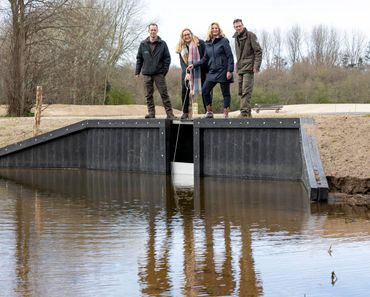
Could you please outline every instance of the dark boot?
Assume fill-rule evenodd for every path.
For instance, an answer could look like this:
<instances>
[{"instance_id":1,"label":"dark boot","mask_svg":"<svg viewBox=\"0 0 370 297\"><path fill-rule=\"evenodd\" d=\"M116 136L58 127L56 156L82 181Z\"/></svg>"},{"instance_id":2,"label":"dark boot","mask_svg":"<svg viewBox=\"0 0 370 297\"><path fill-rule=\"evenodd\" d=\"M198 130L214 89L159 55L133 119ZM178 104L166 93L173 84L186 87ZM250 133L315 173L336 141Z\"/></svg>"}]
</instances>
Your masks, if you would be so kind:
<instances>
[{"instance_id":1,"label":"dark boot","mask_svg":"<svg viewBox=\"0 0 370 297\"><path fill-rule=\"evenodd\" d=\"M185 120L189 119L189 114L187 113L183 113L180 119L183 120Z\"/></svg>"},{"instance_id":2,"label":"dark boot","mask_svg":"<svg viewBox=\"0 0 370 297\"><path fill-rule=\"evenodd\" d=\"M151 113L149 113L145 115L145 119L148 119L155 118L155 114Z\"/></svg>"}]
</instances>

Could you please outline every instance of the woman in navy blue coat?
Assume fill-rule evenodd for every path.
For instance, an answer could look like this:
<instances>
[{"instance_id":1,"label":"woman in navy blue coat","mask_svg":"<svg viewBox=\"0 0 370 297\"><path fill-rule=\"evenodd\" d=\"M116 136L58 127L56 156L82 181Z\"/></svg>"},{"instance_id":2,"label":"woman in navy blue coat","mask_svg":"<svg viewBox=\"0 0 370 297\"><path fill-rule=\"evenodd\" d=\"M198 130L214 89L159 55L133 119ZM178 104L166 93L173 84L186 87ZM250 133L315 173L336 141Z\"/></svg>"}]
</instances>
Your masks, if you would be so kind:
<instances>
[{"instance_id":1,"label":"woman in navy blue coat","mask_svg":"<svg viewBox=\"0 0 370 297\"><path fill-rule=\"evenodd\" d=\"M208 37L205 43L206 47L205 50L205 54L200 61L188 66L190 70L194 67L198 67L206 63L208 66L208 72L206 80L202 87L202 93L204 97L207 110L206 118L213 118L211 91L218 82L219 82L224 100L224 117L227 118L229 111L231 98L230 91L230 85L233 81L234 61L232 51L228 39L226 39L218 23L215 22L210 25L208 32Z\"/></svg>"}]
</instances>

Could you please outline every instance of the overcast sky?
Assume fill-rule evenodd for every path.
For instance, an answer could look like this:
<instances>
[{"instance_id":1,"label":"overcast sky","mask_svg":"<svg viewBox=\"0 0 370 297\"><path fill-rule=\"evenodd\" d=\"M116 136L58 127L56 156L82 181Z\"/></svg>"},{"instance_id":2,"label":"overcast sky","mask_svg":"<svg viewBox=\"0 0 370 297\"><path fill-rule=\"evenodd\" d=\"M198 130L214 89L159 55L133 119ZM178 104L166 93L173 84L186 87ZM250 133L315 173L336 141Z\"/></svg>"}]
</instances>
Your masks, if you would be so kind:
<instances>
[{"instance_id":1,"label":"overcast sky","mask_svg":"<svg viewBox=\"0 0 370 297\"><path fill-rule=\"evenodd\" d=\"M146 0L147 9L145 13L145 19L149 21L155 20L159 25L159 36L167 42L172 58L172 64L179 65L178 58L175 52L175 47L182 29L188 27L201 38L205 38L208 27L214 21L218 22L229 40L233 41L232 36L234 32L232 22L236 18L241 18L248 29L257 33L265 29L271 33L274 28L279 28L283 31L297 24L307 31L316 25L322 24L334 27L342 31L359 31L365 34L370 42L370 0L312 0L308 1L292 0L236 0L232 1L222 0L188 0L184 1L172 0Z\"/></svg>"}]
</instances>

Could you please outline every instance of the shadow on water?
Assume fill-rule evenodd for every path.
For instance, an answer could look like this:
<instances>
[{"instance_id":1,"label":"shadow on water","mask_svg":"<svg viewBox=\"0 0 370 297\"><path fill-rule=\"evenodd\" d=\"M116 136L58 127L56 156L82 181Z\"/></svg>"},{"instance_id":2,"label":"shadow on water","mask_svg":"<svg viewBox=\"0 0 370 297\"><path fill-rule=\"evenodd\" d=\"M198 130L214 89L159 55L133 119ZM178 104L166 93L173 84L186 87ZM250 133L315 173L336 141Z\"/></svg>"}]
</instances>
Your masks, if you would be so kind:
<instances>
[{"instance_id":1,"label":"shadow on water","mask_svg":"<svg viewBox=\"0 0 370 297\"><path fill-rule=\"evenodd\" d=\"M264 288L261 273L256 266L253 254L253 233L262 231L267 233L282 232L288 236L298 234L310 224L310 216L315 213L335 211L324 205L311 205L302 184L293 182L270 182L206 177L196 180L194 189L172 188L171 177L162 175L79 170L40 170L0 169L0 176L5 179L7 192L16 198L16 276L18 284L16 291L21 291L26 296L47 296L49 289L39 283L46 281L35 267L42 267L49 271L48 277L54 277L53 289L69 286L71 291L81 290L80 296L87 296L92 292L106 296L115 295L123 289L130 296L150 295L159 296L163 294L193 296L264 296ZM63 239L63 245L73 247L55 264L33 258L31 251L41 243L31 239L39 234L59 231ZM126 278L122 284L106 275L120 274L115 269L99 272L105 275L105 282L98 284L99 288L91 289L91 281L97 278L97 272L92 273L88 263L98 261L88 255L97 253L107 261L116 253L120 255L122 270L132 274L131 279L121 272ZM134 249L123 249L126 237L133 241ZM48 242L49 246L60 245L61 238L56 237L54 242ZM65 262L70 265L59 270L58 265ZM121 230L116 228L128 228L128 235ZM79 255L85 261L80 264ZM57 265L51 270L51 264ZM25 190L30 194L25 196ZM116 248L116 242L121 244Z\"/></svg>"}]
</instances>

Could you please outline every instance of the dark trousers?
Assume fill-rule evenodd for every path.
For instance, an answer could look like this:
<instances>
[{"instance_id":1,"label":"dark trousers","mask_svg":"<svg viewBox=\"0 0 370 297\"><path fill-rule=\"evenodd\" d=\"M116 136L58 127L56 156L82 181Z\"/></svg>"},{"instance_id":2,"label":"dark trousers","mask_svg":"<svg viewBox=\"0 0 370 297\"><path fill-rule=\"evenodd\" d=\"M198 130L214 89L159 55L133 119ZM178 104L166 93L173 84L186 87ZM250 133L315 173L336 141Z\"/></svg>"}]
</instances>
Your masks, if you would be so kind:
<instances>
[{"instance_id":1,"label":"dark trousers","mask_svg":"<svg viewBox=\"0 0 370 297\"><path fill-rule=\"evenodd\" d=\"M189 96L190 94L189 81L187 81L185 82L183 78L182 83L182 98L181 96L182 102L182 112L184 113L188 113L189 111Z\"/></svg>"},{"instance_id":2,"label":"dark trousers","mask_svg":"<svg viewBox=\"0 0 370 297\"><path fill-rule=\"evenodd\" d=\"M202 88L202 94L204 95L205 101L206 106L211 105L212 105L212 98L211 93L214 87L217 83L218 82L210 81L206 80ZM228 82L220 82L221 91L224 99L224 108L226 108L230 107L231 98L230 91L230 83Z\"/></svg>"},{"instance_id":3,"label":"dark trousers","mask_svg":"<svg viewBox=\"0 0 370 297\"><path fill-rule=\"evenodd\" d=\"M147 76L149 75L144 75L144 84L146 93L145 96L148 110L148 114L155 115L155 107L153 95L154 91L154 82L156 86L161 97L163 104L164 107L167 114L172 114L172 107L169 95L168 94L166 82L165 78L163 74L156 74L158 75Z\"/></svg>"}]
</instances>

